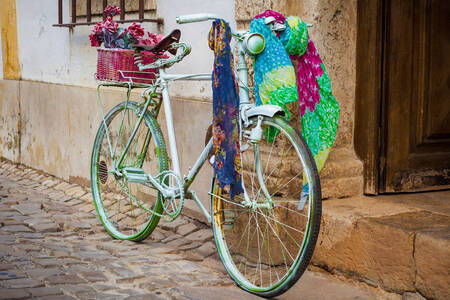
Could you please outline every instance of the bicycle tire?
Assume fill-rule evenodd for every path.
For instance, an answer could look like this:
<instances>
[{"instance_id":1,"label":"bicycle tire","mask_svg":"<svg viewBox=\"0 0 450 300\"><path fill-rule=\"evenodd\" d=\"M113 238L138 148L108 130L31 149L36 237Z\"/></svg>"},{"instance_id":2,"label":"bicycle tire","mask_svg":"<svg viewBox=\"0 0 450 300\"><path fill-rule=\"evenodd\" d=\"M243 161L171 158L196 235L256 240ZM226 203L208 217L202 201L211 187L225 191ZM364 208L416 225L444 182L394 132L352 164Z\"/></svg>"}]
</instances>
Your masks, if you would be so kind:
<instances>
[{"instance_id":1,"label":"bicycle tire","mask_svg":"<svg viewBox=\"0 0 450 300\"><path fill-rule=\"evenodd\" d=\"M270 196L275 202L273 209L256 209L252 216L250 209L237 206L242 197L231 200L228 196L227 190L219 187L214 176L211 187L211 208L213 220L212 224L216 246L221 260L227 272L237 285L244 290L262 297L270 298L284 293L299 279L306 269L311 259L319 233L321 217L321 193L320 182L316 166L312 155L306 143L297 131L285 120L277 115L273 118L264 116L262 122L264 133L258 149L251 147L245 151L245 141L241 141L241 145L244 188L252 199L260 199L262 187L256 194L253 185L258 182L255 178L251 179L251 169L247 166L255 163L256 151L259 151L262 158L266 157L265 176L264 181L268 190L273 187L279 189L274 192L270 191ZM286 186L278 185L279 178L287 178L280 173L292 174L292 170L300 168L293 163L294 156L298 156L301 163L302 178L309 183L310 193L307 199L308 203L303 206L303 210L307 211L307 221L303 224L304 232L301 244L296 245L296 237L301 235L294 231L297 227L282 228L285 232L278 229L287 223L300 226L302 223L294 208L300 201L294 199L299 199L302 189L298 179L299 173L288 182ZM267 173L269 162L272 152L277 152L273 156L280 156L280 151L291 155L284 157L281 153L280 164L270 166L277 167L279 175L275 181L271 176L272 172ZM299 248L294 259L291 255L292 263L288 264L290 252L290 248ZM242 130L247 130L256 124L258 117L254 117L249 120L251 126ZM253 152L253 161L245 157L245 152ZM270 153L264 143L272 139ZM274 245L270 244L271 236L276 236L280 243L275 239ZM286 268L284 275L280 276L276 271ZM276 274L278 280L272 280L272 269ZM287 149L289 142L295 151L295 155L291 152L291 148ZM264 258L261 249L261 244L267 253ZM292 189L292 196L283 193ZM254 250L256 241L257 241L258 256ZM267 274L267 268L269 273L270 281L266 282ZM242 245L243 238L247 240L247 245ZM284 222L280 222L278 216L282 216ZM279 267L284 261L284 268Z\"/></svg>"},{"instance_id":2,"label":"bicycle tire","mask_svg":"<svg viewBox=\"0 0 450 300\"><path fill-rule=\"evenodd\" d=\"M127 122L133 128L140 112L138 103L129 101L120 103L111 109L105 117L105 121L100 124L94 143L91 159L91 189L97 213L105 229L112 237L123 240L140 241L148 237L158 224L163 209L161 193L142 184L134 183L118 178L110 172L114 161L111 157L111 149L115 148L113 156L117 160L122 151L118 151L127 141L132 129L127 131ZM140 167L153 176L168 169L168 156L162 132L156 120L147 112L143 120L122 164L128 166ZM110 133L110 142L106 134L105 123ZM145 138L142 145L140 137L145 130ZM118 120L121 125L116 129ZM110 149L109 144L114 145ZM138 195L141 199L136 199ZM156 213L151 213L149 209ZM150 168L152 172L148 172Z\"/></svg>"}]
</instances>

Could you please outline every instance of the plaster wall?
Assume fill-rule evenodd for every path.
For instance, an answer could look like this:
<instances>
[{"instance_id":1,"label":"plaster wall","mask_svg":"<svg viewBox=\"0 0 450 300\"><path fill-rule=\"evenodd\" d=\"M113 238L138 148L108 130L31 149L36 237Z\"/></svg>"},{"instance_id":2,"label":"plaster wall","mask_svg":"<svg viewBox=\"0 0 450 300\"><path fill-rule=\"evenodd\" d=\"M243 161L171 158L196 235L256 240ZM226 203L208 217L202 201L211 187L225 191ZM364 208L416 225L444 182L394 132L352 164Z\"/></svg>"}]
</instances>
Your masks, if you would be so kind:
<instances>
[{"instance_id":1,"label":"plaster wall","mask_svg":"<svg viewBox=\"0 0 450 300\"><path fill-rule=\"evenodd\" d=\"M73 30L63 27L54 27L53 24L57 23L57 6L54 0L43 0L37 1L17 0L17 8L19 51L21 78L27 80L83 86L95 86L93 75L96 71L96 48L91 47L88 36L93 26L76 26ZM172 68L172 72L182 72L211 73L213 61L213 55L207 44L207 36L210 26L210 22L181 25L176 24L175 19L177 15L205 12L216 13L231 21L231 26L235 27L234 16L234 0L220 1L221 0L208 1L158 0L156 12L149 12L149 16L156 16L164 19L164 25L159 27L154 23L144 23L143 27L148 31L167 34L177 27L182 30L182 41L191 44L192 52L182 63ZM206 82L198 83L188 82L174 85L171 92L184 98L205 100L211 98L210 83ZM69 0L64 0L63 20L69 20Z\"/></svg>"},{"instance_id":2,"label":"plaster wall","mask_svg":"<svg viewBox=\"0 0 450 300\"><path fill-rule=\"evenodd\" d=\"M3 67L0 67L0 80L3 79ZM4 61L3 60L2 51L0 51L0 62ZM2 38L0 33L0 50L1 48L2 42Z\"/></svg>"},{"instance_id":3,"label":"plaster wall","mask_svg":"<svg viewBox=\"0 0 450 300\"><path fill-rule=\"evenodd\" d=\"M0 157L4 157L14 162L20 162L20 130L21 126L20 117L20 81L12 80L0 80L0 153Z\"/></svg>"},{"instance_id":4,"label":"plaster wall","mask_svg":"<svg viewBox=\"0 0 450 300\"><path fill-rule=\"evenodd\" d=\"M1 80L0 91L4 91L8 96L0 94L1 98L7 103L4 112L0 111L1 120L6 126L1 131L3 156L14 161L19 161L24 164L49 173L74 183L89 185L90 157L94 138L102 119L100 110L97 105L96 97L96 88L27 81ZM206 130L210 122L209 114L212 108L209 102L185 100L178 98L172 98L172 104L181 166L183 174L187 173L188 167L193 165L197 157L203 149ZM210 181L212 174L212 168L206 163L193 186L205 206L209 207L208 194ZM115 105L124 100L124 93L118 88L108 88L101 93L104 112L108 111ZM164 115L164 107L160 113L159 121L167 141L167 136ZM140 96L140 92L133 92L131 99L137 101ZM19 89L20 84L20 96L16 93ZM15 114L18 118L11 118ZM16 128L21 128L19 133Z\"/></svg>"}]
</instances>

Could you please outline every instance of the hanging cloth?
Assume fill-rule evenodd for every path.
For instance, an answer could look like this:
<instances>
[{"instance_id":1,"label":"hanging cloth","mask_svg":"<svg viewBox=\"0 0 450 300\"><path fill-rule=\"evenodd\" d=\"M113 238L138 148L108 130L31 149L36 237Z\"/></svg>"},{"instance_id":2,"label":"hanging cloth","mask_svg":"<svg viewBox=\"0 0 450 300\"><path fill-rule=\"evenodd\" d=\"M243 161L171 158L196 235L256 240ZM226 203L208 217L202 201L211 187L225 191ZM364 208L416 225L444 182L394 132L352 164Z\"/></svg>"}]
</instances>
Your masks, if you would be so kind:
<instances>
[{"instance_id":1,"label":"hanging cloth","mask_svg":"<svg viewBox=\"0 0 450 300\"><path fill-rule=\"evenodd\" d=\"M230 196L232 200L234 196L243 192L241 177L241 165L239 145L239 103L238 86L234 78L232 53L230 45L231 37L231 30L227 22L221 19L216 19L213 23L208 37L209 46L214 52L214 62L212 79L213 101L213 122L212 131L215 159L213 165L219 185L223 187L230 184Z\"/></svg>"},{"instance_id":2,"label":"hanging cloth","mask_svg":"<svg viewBox=\"0 0 450 300\"><path fill-rule=\"evenodd\" d=\"M340 110L338 102L332 94L330 81L324 65L313 43L309 37L306 24L299 17L290 17L286 18L281 14L268 10L253 19L250 26L252 32L261 33L266 39L266 49L256 57L254 66L255 80L255 94L257 104L264 104L268 102L274 104L278 102L287 103L299 100L302 120L302 135L309 147L314 157L319 173L323 167L336 137ZM296 95L267 92L264 86L275 87L292 86L290 67L276 74L281 77L276 79L273 66L287 63L284 55L280 54L280 44L284 51L297 66L296 75L296 87L297 91ZM286 26L285 30L276 36L265 23L265 18L270 16L274 17L275 21ZM302 196L308 194L308 186L304 185ZM269 97L269 101L260 101L257 99L265 99ZM282 78L288 79L283 85ZM286 112L286 107L281 106Z\"/></svg>"}]
</instances>

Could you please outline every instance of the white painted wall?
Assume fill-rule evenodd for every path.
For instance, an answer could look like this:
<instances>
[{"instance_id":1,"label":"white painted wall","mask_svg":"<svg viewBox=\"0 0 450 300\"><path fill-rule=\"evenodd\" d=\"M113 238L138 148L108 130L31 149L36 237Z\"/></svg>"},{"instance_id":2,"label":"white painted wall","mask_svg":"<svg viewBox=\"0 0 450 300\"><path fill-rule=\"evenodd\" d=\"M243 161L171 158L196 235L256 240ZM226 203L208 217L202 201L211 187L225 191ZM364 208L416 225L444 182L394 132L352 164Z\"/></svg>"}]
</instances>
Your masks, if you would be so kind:
<instances>
[{"instance_id":1,"label":"white painted wall","mask_svg":"<svg viewBox=\"0 0 450 300\"><path fill-rule=\"evenodd\" d=\"M2 55L2 39L0 34L0 62L2 63L0 69L0 80L3 79L3 62L2 58L3 60ZM1 29L1 24L0 26L0 31Z\"/></svg>"},{"instance_id":2,"label":"white painted wall","mask_svg":"<svg viewBox=\"0 0 450 300\"><path fill-rule=\"evenodd\" d=\"M95 86L93 75L96 70L96 48L91 47L88 36L93 26L78 26L72 29L51 26L57 22L57 5L55 0L41 0L37 1L23 0L17 0L17 9L19 52L19 60L22 79L29 80L84 86ZM219 14L229 21L231 26L235 28L234 13L234 0L213 0L209 1L197 0L157 0L157 15L164 19L163 33L167 33L176 28L182 29L182 41L190 43L192 47L192 53L181 63L170 70L174 72L212 72L213 55L207 44L207 34L212 22L181 25L176 24L175 17L181 14L207 12ZM184 98L211 99L210 83L206 82L200 83L187 83L173 84L171 90L172 95L178 95ZM69 0L64 0L64 20L69 20ZM156 25L151 23L145 23L143 27L153 32L157 31Z\"/></svg>"}]
</instances>

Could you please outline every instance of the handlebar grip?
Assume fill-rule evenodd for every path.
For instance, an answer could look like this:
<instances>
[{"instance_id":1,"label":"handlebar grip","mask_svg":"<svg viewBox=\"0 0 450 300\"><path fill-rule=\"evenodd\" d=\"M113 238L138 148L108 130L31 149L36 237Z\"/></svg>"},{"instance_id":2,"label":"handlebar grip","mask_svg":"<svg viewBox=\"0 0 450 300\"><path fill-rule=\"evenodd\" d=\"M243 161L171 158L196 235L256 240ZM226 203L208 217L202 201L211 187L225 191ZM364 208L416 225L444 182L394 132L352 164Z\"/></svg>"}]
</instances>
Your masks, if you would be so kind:
<instances>
[{"instance_id":1,"label":"handlebar grip","mask_svg":"<svg viewBox=\"0 0 450 300\"><path fill-rule=\"evenodd\" d=\"M202 14L181 15L177 17L176 16L176 21L178 24L182 24L196 22L201 22L211 20L213 20L217 18L221 18L219 16L212 14L207 13L209 14L202 13Z\"/></svg>"}]
</instances>

